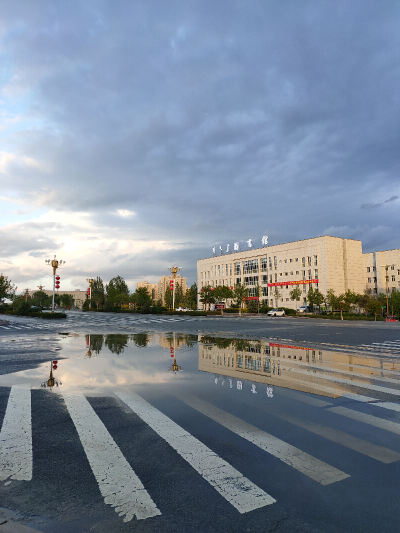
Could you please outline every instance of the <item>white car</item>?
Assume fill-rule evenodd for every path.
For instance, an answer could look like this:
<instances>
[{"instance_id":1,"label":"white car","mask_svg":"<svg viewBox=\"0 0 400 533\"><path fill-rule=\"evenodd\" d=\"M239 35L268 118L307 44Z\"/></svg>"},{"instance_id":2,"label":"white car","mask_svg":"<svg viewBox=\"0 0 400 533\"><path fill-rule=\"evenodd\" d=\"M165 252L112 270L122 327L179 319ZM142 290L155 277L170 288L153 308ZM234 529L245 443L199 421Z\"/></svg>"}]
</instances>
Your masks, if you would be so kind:
<instances>
[{"instance_id":1,"label":"white car","mask_svg":"<svg viewBox=\"0 0 400 533\"><path fill-rule=\"evenodd\" d=\"M270 310L267 314L267 316L285 316L285 311L282 309L275 308L277 309L275 309Z\"/></svg>"},{"instance_id":2,"label":"white car","mask_svg":"<svg viewBox=\"0 0 400 533\"><path fill-rule=\"evenodd\" d=\"M309 310L308 306L302 306L297 309L298 314L299 313L304 313L309 312Z\"/></svg>"}]
</instances>

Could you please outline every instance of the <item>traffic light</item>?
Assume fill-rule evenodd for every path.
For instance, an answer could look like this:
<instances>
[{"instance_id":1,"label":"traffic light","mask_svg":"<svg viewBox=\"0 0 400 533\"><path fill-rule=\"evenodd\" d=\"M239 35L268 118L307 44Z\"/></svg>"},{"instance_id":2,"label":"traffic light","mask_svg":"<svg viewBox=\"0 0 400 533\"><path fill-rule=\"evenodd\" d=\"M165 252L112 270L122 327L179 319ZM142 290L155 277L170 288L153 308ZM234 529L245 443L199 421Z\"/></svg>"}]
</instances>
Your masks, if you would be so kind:
<instances>
[{"instance_id":1,"label":"traffic light","mask_svg":"<svg viewBox=\"0 0 400 533\"><path fill-rule=\"evenodd\" d=\"M174 281L172 278L169 283L169 287L171 291L174 289Z\"/></svg>"}]
</instances>

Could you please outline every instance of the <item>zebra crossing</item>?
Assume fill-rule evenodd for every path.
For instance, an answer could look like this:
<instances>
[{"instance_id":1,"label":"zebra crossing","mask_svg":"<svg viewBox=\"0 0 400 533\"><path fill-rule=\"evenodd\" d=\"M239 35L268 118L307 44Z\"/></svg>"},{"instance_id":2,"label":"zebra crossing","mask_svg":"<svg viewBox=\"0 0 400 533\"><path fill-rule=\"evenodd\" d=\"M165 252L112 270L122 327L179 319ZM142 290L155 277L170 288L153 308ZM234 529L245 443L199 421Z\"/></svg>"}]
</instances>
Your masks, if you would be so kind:
<instances>
[{"instance_id":1,"label":"zebra crossing","mask_svg":"<svg viewBox=\"0 0 400 533\"><path fill-rule=\"evenodd\" d=\"M80 329L90 327L108 327L113 326L122 330L145 324L165 324L177 322L190 322L208 319L210 317L170 316L160 317L149 315L142 316L140 315L106 318L98 316L89 316L82 314L78 318L68 316L67 320L57 320L57 322L49 321L48 323L43 320L35 319L35 322L25 322L21 321L15 322L8 321L5 323L0 323L0 331L25 330L51 330Z\"/></svg>"},{"instance_id":2,"label":"zebra crossing","mask_svg":"<svg viewBox=\"0 0 400 533\"><path fill-rule=\"evenodd\" d=\"M163 512L144 480L139 477L118 446L111 433L83 393L78 392L63 392L61 396L74 426L105 505L111 506L124 522L159 517ZM130 412L134 413L180 456L187 464L239 513L243 514L272 505L278 500L273 490L269 490L247 477L229 462L136 392L115 390L114 394ZM236 436L256 447L264 454L278 460L282 467L307 478L323 487L341 483L357 474L356 470L343 471L335 454L327 461L306 450L307 446L304 442L298 447L200 398L191 394L180 394L175 391L171 393L187 409L196 411ZM400 423L385 419L383 408L378 414L377 407L384 407L383 402L368 407L372 412L367 413L315 399L313 407L324 411L327 419L324 425L303 418L299 419L277 407L262 406L261 410L309 433L316 435L375 461L379 464L388 464L400 461L400 452L355 436L332 426L333 417L356 422L397 438L400 433ZM0 479L6 486L14 481L33 483L32 475L36 449L32 445L32 419L31 389L25 385L15 385L10 388L7 405L0 433ZM46 400L49 410L56 395L48 394ZM292 402L298 402L295 395Z\"/></svg>"}]
</instances>

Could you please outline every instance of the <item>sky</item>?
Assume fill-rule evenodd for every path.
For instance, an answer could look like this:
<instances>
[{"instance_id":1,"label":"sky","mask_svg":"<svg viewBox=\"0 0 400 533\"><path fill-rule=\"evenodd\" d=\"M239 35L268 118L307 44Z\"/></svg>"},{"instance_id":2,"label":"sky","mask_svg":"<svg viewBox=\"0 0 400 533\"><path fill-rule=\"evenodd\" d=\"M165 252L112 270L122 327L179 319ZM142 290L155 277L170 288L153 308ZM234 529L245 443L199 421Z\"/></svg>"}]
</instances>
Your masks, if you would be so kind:
<instances>
[{"instance_id":1,"label":"sky","mask_svg":"<svg viewBox=\"0 0 400 533\"><path fill-rule=\"evenodd\" d=\"M0 20L0 271L18 285L18 292L42 284L51 289L51 269L44 261L54 256L67 262L60 269L61 289L87 288L86 278L99 276L106 282L120 274L134 291L138 280L156 281L176 263L190 284L196 280L196 260L212 255L212 248L240 242L244 249L249 238L257 248L263 236L268 235L270 245L325 235L362 240L364 252L400 248L399 110L400 106L400 3L396 0L241 0L84 0L2 0Z\"/></svg>"}]
</instances>

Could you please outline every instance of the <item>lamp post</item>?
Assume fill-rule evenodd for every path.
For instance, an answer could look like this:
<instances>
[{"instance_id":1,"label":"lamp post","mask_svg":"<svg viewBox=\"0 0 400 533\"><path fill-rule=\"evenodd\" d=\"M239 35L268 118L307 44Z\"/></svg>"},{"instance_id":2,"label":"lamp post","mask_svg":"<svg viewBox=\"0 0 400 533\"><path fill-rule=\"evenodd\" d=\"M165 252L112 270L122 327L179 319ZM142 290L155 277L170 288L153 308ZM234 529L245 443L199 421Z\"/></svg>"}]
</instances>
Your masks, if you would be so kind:
<instances>
[{"instance_id":1,"label":"lamp post","mask_svg":"<svg viewBox=\"0 0 400 533\"><path fill-rule=\"evenodd\" d=\"M385 268L385 272L386 272L385 276L386 284L386 298L387 302L386 311L386 316L388 316L389 307L388 302L388 288L389 274L389 270L388 272L389 267L393 266L395 265L379 265L383 268Z\"/></svg>"},{"instance_id":2,"label":"lamp post","mask_svg":"<svg viewBox=\"0 0 400 533\"><path fill-rule=\"evenodd\" d=\"M175 288L176 284L175 279L176 281L176 275L182 268L183 267L178 267L174 265L174 266L168 268L173 275L173 311L175 311Z\"/></svg>"},{"instance_id":3,"label":"lamp post","mask_svg":"<svg viewBox=\"0 0 400 533\"><path fill-rule=\"evenodd\" d=\"M50 388L51 391L54 386L57 386L62 385L61 380L59 383L57 380L53 375L53 370L57 370L58 361L51 361L50 364L50 375L48 380L43 382L42 381L41 387L46 388Z\"/></svg>"},{"instance_id":4,"label":"lamp post","mask_svg":"<svg viewBox=\"0 0 400 533\"><path fill-rule=\"evenodd\" d=\"M54 313L55 301L56 276L57 268L66 263L65 262L65 261L56 259L56 255L54 255L54 259L52 260L48 259L44 262L53 268L53 286L52 307L52 313Z\"/></svg>"},{"instance_id":5,"label":"lamp post","mask_svg":"<svg viewBox=\"0 0 400 533\"><path fill-rule=\"evenodd\" d=\"M89 304L89 308L91 308L92 289L92 284L94 280L95 279L90 278L85 280L89 283L89 298L90 302Z\"/></svg>"},{"instance_id":6,"label":"lamp post","mask_svg":"<svg viewBox=\"0 0 400 533\"><path fill-rule=\"evenodd\" d=\"M27 301L29 294L29 288L26 288L25 290L25 294L24 298L26 302Z\"/></svg>"}]
</instances>

